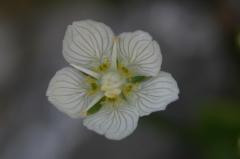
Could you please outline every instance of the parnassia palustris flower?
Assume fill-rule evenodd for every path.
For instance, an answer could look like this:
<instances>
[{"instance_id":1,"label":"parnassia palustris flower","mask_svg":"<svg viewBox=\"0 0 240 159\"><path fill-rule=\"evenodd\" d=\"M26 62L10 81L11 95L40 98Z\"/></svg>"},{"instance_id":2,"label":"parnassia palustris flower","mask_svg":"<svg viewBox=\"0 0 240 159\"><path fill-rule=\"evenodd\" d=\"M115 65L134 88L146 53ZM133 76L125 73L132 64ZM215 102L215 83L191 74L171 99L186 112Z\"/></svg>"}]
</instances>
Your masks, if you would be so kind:
<instances>
[{"instance_id":1,"label":"parnassia palustris flower","mask_svg":"<svg viewBox=\"0 0 240 159\"><path fill-rule=\"evenodd\" d=\"M179 90L176 82L170 74L166 72L160 71L162 61L162 57L159 45L148 33L140 30L133 32L128 32L115 36L111 29L103 23L90 20L81 20L68 26L63 42L63 54L70 67L66 67L58 71L52 79L47 90L47 95L49 100L56 108L74 118L83 117L83 124L88 128L110 139L119 140L128 136L136 129L139 117L144 116L156 111L164 110L168 104L178 99Z\"/></svg>"}]
</instances>

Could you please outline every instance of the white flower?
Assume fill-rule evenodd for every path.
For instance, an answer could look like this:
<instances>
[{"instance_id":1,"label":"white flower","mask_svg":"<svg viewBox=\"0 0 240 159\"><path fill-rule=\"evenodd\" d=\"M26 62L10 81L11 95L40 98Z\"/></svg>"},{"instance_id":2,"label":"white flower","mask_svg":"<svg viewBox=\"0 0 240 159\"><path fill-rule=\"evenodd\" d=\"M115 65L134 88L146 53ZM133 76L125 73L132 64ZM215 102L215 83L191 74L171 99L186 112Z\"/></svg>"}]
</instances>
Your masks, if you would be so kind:
<instances>
[{"instance_id":1,"label":"white flower","mask_svg":"<svg viewBox=\"0 0 240 159\"><path fill-rule=\"evenodd\" d=\"M152 38L149 34L143 31L138 31L120 34L119 36L115 36L111 29L103 23L89 20L82 20L84 21L75 22L68 27L63 42L63 56L72 67L66 67L57 72L50 82L47 92L48 99L56 108L74 118L81 117L84 119L83 124L88 128L111 139L118 140L122 139L129 135L136 129L139 117L149 114L156 111L164 110L168 104L178 99L179 90L176 82L170 74L160 70L162 58L159 46Z\"/></svg>"}]
</instances>

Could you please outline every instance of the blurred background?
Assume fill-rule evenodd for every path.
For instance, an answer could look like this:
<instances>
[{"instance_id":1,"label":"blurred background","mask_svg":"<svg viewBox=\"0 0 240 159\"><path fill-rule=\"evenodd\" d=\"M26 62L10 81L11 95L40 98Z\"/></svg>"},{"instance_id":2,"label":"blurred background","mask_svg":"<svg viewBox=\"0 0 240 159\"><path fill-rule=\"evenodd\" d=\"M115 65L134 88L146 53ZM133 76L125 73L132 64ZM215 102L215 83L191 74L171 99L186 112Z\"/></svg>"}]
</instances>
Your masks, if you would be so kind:
<instances>
[{"instance_id":1,"label":"blurred background","mask_svg":"<svg viewBox=\"0 0 240 159\"><path fill-rule=\"evenodd\" d=\"M104 159L221 159L235 159L240 158L240 0L166 0L162 1L152 0L61 0L0 0L0 159L76 159L84 158L93 159L97 158ZM66 27L75 20L91 19L103 22L108 25L117 33L141 29L147 31L159 42L163 56L163 70L171 73L178 82L180 89L180 99L169 105L165 111L154 113L149 116L141 118L137 129L132 135L125 139L117 142L108 140L83 127L81 119L72 119L61 113L47 101L45 94L49 82L56 71L68 65L62 55L62 42Z\"/></svg>"}]
</instances>

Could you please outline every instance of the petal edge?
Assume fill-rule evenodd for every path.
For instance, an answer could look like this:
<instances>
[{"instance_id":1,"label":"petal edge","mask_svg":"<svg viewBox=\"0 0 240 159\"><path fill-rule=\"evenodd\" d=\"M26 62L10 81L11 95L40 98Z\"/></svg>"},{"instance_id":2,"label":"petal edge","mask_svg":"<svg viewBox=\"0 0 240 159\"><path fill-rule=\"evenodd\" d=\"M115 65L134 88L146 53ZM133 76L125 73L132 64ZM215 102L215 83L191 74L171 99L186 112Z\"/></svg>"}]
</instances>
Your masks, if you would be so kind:
<instances>
[{"instance_id":1,"label":"petal edge","mask_svg":"<svg viewBox=\"0 0 240 159\"><path fill-rule=\"evenodd\" d=\"M63 55L67 62L71 64L87 68L87 69L91 69L94 67L98 66L103 60L106 57L110 58L110 51L113 45L113 37L114 35L111 29L106 25L100 22L89 20L83 20L81 21L73 22L73 24L68 26L65 35L63 42Z\"/></svg>"},{"instance_id":2,"label":"petal edge","mask_svg":"<svg viewBox=\"0 0 240 159\"><path fill-rule=\"evenodd\" d=\"M153 77L149 80L145 82L143 82L139 90L136 91L133 95L135 102L136 100L135 105L138 110L140 116L143 116L148 115L153 112L158 111L165 110L168 104L177 100L178 99L179 89L177 84L173 77L168 73L161 71L157 77Z\"/></svg>"},{"instance_id":3,"label":"petal edge","mask_svg":"<svg viewBox=\"0 0 240 159\"><path fill-rule=\"evenodd\" d=\"M102 107L100 111L95 114L88 116L84 119L84 124L87 128L96 132L101 135L105 135L106 138L114 140L120 140L128 136L136 129L138 121L138 115L137 111L134 106L124 105L119 105L115 107L108 105L106 105Z\"/></svg>"},{"instance_id":4,"label":"petal edge","mask_svg":"<svg viewBox=\"0 0 240 159\"><path fill-rule=\"evenodd\" d=\"M138 31L127 33L123 33L119 35L118 57L123 64L127 67L133 70L139 75L150 76L155 76L159 73L162 61L162 57L159 45L156 41L152 40L152 37L147 33L143 31L139 30Z\"/></svg>"},{"instance_id":5,"label":"petal edge","mask_svg":"<svg viewBox=\"0 0 240 159\"><path fill-rule=\"evenodd\" d=\"M56 72L54 76L51 80L47 89L46 95L48 96L48 100L58 109L62 112L67 114L71 117L75 118L80 117L81 112L89 103L92 99L92 97L91 96L87 96L86 92L87 92L86 87L88 87L84 85L84 76L82 73L75 69L70 67L66 67Z\"/></svg>"}]
</instances>

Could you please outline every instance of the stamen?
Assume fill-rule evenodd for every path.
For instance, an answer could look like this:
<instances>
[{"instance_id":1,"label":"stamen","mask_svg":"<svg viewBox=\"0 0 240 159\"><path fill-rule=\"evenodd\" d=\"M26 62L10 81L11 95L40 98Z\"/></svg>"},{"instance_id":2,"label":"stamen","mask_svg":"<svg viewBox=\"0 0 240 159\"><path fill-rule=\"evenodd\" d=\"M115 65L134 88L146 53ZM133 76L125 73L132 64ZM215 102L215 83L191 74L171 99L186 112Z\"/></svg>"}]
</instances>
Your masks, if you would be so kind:
<instances>
[{"instance_id":1,"label":"stamen","mask_svg":"<svg viewBox=\"0 0 240 159\"><path fill-rule=\"evenodd\" d=\"M96 70L98 72L105 72L109 69L110 65L110 62L108 58L104 58L103 63L101 65L100 64Z\"/></svg>"},{"instance_id":2,"label":"stamen","mask_svg":"<svg viewBox=\"0 0 240 159\"><path fill-rule=\"evenodd\" d=\"M103 93L99 93L98 95L94 97L94 98L87 107L84 112L86 112L93 106L102 98L104 97L104 94Z\"/></svg>"},{"instance_id":3,"label":"stamen","mask_svg":"<svg viewBox=\"0 0 240 159\"><path fill-rule=\"evenodd\" d=\"M89 75L97 79L98 78L100 77L99 74L90 70L85 68L78 65L73 64L69 64L80 71Z\"/></svg>"},{"instance_id":4,"label":"stamen","mask_svg":"<svg viewBox=\"0 0 240 159\"><path fill-rule=\"evenodd\" d=\"M124 85L122 89L122 90L124 97L130 96L129 95L133 90L135 87L136 86L132 83L128 83Z\"/></svg>"},{"instance_id":5,"label":"stamen","mask_svg":"<svg viewBox=\"0 0 240 159\"><path fill-rule=\"evenodd\" d=\"M93 95L97 93L99 89L99 86L96 80L96 79L93 78L89 76L87 76L85 80L85 81L88 85L89 87L87 91L88 93L88 95Z\"/></svg>"},{"instance_id":6,"label":"stamen","mask_svg":"<svg viewBox=\"0 0 240 159\"><path fill-rule=\"evenodd\" d=\"M119 63L118 65L118 69L119 73L128 78L128 77L132 76L132 74L130 70L122 64Z\"/></svg>"},{"instance_id":7,"label":"stamen","mask_svg":"<svg viewBox=\"0 0 240 159\"><path fill-rule=\"evenodd\" d=\"M117 38L119 37L114 37L113 40L113 44L112 57L111 61L112 65L111 65L113 69L117 69L117 44L119 39Z\"/></svg>"}]
</instances>

